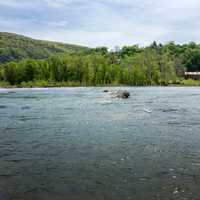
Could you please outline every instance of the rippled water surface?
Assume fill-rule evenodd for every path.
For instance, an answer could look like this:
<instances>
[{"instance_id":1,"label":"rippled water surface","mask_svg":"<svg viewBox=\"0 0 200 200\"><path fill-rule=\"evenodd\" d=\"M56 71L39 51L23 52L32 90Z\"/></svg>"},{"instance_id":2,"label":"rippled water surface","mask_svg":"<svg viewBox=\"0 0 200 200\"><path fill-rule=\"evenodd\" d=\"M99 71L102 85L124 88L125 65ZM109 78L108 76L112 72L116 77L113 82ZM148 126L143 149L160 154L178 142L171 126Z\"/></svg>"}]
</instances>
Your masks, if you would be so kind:
<instances>
[{"instance_id":1,"label":"rippled water surface","mask_svg":"<svg viewBox=\"0 0 200 200\"><path fill-rule=\"evenodd\" d=\"M127 199L140 200L167 200L171 199L190 200L200 200L200 88L164 88L154 87L152 88L123 88L131 92L131 97L126 100L112 98L111 93L103 93L104 88L28 89L0 90L0 200L123 200ZM110 88L109 91L115 91L120 88Z\"/></svg>"}]
</instances>

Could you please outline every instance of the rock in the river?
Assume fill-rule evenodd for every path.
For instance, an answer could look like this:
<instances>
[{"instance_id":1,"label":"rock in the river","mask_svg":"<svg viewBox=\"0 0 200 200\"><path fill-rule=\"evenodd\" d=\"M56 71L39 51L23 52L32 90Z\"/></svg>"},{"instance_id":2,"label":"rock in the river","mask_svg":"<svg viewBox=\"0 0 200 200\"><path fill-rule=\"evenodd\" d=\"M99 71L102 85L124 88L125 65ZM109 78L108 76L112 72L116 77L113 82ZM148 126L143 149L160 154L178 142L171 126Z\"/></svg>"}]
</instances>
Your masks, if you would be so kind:
<instances>
[{"instance_id":1,"label":"rock in the river","mask_svg":"<svg viewBox=\"0 0 200 200\"><path fill-rule=\"evenodd\" d=\"M120 98L126 99L130 97L130 93L128 91L124 90L125 91L118 91L115 95L115 97Z\"/></svg>"},{"instance_id":2,"label":"rock in the river","mask_svg":"<svg viewBox=\"0 0 200 200\"><path fill-rule=\"evenodd\" d=\"M102 91L105 93L110 92L106 89Z\"/></svg>"}]
</instances>

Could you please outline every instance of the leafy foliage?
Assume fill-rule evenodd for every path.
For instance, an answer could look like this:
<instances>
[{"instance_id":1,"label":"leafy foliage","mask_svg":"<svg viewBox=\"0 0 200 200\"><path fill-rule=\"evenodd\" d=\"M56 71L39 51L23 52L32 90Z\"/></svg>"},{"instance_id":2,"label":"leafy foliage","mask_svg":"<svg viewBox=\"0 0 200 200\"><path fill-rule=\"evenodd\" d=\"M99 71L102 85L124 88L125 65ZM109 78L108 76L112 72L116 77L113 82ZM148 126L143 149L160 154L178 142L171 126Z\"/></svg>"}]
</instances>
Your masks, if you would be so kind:
<instances>
[{"instance_id":1,"label":"leafy foliage","mask_svg":"<svg viewBox=\"0 0 200 200\"><path fill-rule=\"evenodd\" d=\"M67 54L60 56L54 56L44 60L37 60L29 59L23 60L18 63L14 62L5 63L1 69L2 79L12 85L19 85L25 82L32 82L45 81L49 83L56 83L60 82L76 83L79 85L102 85L113 84L118 85L122 84L129 85L146 85L167 84L171 81L172 82L176 81L176 76L174 66L173 68L174 62L168 57L158 57L156 53L151 50L147 50L142 53L129 57L127 57L119 61L110 63L110 53L103 55L96 53L82 55L76 54Z\"/></svg>"},{"instance_id":2,"label":"leafy foliage","mask_svg":"<svg viewBox=\"0 0 200 200\"><path fill-rule=\"evenodd\" d=\"M184 81L184 73L186 70L191 71L200 71L200 45L193 43L178 45L172 42L168 43L164 45L153 42L150 46L142 48L136 45L130 46L126 46L120 49L119 48L114 51L110 51L105 47L101 47L93 49L71 45L67 45L56 43L32 40L21 36L16 36L14 45L12 39L14 35L4 34L0 34L1 50L0 58L5 60L0 62L0 81L12 85L16 85L21 87L30 86L53 86L104 85L166 85L176 83L187 84L193 81ZM3 56L8 49L13 53L8 56ZM4 62L7 60L12 60L16 59L19 61Z\"/></svg>"},{"instance_id":3,"label":"leafy foliage","mask_svg":"<svg viewBox=\"0 0 200 200\"><path fill-rule=\"evenodd\" d=\"M39 40L35 40L27 37L15 34L9 33L0 32L0 61L1 63L10 61L19 60L27 58L40 59L48 58L48 57L56 54L60 54L68 52L69 53L79 52L84 51L86 51L90 48L75 45L71 45L62 43L52 42Z\"/></svg>"}]
</instances>

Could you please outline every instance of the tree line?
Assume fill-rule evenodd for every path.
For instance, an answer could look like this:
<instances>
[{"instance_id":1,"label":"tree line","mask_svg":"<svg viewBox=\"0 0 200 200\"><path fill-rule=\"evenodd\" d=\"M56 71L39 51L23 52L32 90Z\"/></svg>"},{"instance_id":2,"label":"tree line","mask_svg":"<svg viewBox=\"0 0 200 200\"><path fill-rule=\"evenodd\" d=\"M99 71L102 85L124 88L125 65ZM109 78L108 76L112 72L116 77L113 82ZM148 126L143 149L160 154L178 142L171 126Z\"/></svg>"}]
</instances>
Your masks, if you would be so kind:
<instances>
[{"instance_id":1,"label":"tree line","mask_svg":"<svg viewBox=\"0 0 200 200\"><path fill-rule=\"evenodd\" d=\"M11 62L5 63L0 66L0 80L8 83L11 85L19 85L32 82L33 84L37 82L50 83L60 83L82 85L133 85L137 86L154 85L165 85L177 83L184 78L184 73L186 70L191 71L200 71L200 46L194 43L192 43L181 45L176 45L175 43L171 42L165 45L154 43L147 47L140 47L136 45L132 46L126 46L120 49L118 48L112 51L110 51L104 47L92 49L79 53L67 53L50 57L42 60L30 59L25 59L18 62Z\"/></svg>"}]
</instances>

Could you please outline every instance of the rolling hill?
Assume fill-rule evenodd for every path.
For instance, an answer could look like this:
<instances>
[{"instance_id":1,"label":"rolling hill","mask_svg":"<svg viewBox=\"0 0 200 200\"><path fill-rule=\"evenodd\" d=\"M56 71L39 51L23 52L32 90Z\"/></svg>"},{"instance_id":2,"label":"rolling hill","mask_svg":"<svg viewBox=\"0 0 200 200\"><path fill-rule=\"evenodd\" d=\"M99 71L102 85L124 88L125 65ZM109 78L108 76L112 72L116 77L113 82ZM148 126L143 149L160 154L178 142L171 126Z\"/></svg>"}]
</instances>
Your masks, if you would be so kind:
<instances>
[{"instance_id":1,"label":"rolling hill","mask_svg":"<svg viewBox=\"0 0 200 200\"><path fill-rule=\"evenodd\" d=\"M0 63L3 63L15 60L20 60L26 58L41 59L48 58L48 57L56 54L69 53L78 53L83 51L87 51L89 48L82 46L68 44L55 42L39 40L33 39L25 36L12 33L0 32Z\"/></svg>"}]
</instances>

